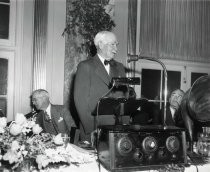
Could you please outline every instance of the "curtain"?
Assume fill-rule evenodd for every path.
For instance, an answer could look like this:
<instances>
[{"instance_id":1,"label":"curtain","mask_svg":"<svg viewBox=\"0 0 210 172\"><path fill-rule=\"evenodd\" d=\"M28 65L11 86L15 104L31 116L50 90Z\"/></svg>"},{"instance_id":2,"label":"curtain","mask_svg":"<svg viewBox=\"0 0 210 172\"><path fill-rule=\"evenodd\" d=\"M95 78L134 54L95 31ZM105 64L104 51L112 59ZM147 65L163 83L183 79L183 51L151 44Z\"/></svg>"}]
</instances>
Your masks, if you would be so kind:
<instances>
[{"instance_id":1,"label":"curtain","mask_svg":"<svg viewBox=\"0 0 210 172\"><path fill-rule=\"evenodd\" d=\"M127 47L128 55L136 55L136 51L137 45L136 46L137 34L137 12L138 0L129 0L128 5L128 38ZM135 75L135 67L136 63L135 62L133 63L129 63L127 64L129 69L129 71L126 71L128 77L134 77Z\"/></svg>"},{"instance_id":2,"label":"curtain","mask_svg":"<svg viewBox=\"0 0 210 172\"><path fill-rule=\"evenodd\" d=\"M40 1L41 0L35 0L34 17L34 45L33 50L34 48L33 55L33 90L40 88L46 89L46 50L47 42L46 44L47 37L47 33L48 17L47 19L48 13L48 0L44 0Z\"/></svg>"},{"instance_id":3,"label":"curtain","mask_svg":"<svg viewBox=\"0 0 210 172\"><path fill-rule=\"evenodd\" d=\"M136 36L137 32L136 34L137 22L137 0L129 0L128 7L128 36L128 54L135 55L136 53Z\"/></svg>"},{"instance_id":4,"label":"curtain","mask_svg":"<svg viewBox=\"0 0 210 172\"><path fill-rule=\"evenodd\" d=\"M209 47L210 41L210 1L206 0L141 0L140 21L136 21L137 22L141 22L140 27L140 34L139 43L139 47L142 51L142 56L162 58L164 59L183 60L197 62L210 62L210 51ZM130 0L129 11L134 11L131 13L129 13L129 24L128 33L129 37L128 44L128 53L133 53L135 49L135 40L134 42L136 32L132 30L135 26L134 14L136 16L135 7L136 0Z\"/></svg>"}]
</instances>

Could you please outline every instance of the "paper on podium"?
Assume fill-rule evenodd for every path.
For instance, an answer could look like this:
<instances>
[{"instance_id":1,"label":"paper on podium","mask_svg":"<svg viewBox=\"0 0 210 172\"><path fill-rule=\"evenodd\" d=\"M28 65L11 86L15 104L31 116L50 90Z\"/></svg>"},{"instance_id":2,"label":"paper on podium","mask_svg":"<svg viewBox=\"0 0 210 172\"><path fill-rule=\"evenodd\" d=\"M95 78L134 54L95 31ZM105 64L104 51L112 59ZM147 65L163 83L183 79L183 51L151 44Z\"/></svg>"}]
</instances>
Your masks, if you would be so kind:
<instances>
[{"instance_id":1,"label":"paper on podium","mask_svg":"<svg viewBox=\"0 0 210 172\"><path fill-rule=\"evenodd\" d=\"M134 112L140 107L145 104L148 100L144 98L137 99L129 98L128 99L124 98L116 98L104 97L106 98L102 98L98 104L97 111L97 113L95 114L102 115L114 115L118 116L122 115L129 116ZM123 113L122 111L123 109Z\"/></svg>"}]
</instances>

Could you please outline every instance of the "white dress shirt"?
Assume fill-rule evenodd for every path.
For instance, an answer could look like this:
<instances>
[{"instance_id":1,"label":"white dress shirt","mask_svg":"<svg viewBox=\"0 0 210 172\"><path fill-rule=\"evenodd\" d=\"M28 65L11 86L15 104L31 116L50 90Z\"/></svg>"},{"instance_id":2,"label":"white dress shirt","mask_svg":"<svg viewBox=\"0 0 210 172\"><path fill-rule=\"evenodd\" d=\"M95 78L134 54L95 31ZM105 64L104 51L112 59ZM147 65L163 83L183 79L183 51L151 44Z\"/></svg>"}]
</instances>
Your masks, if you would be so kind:
<instances>
[{"instance_id":1,"label":"white dress shirt","mask_svg":"<svg viewBox=\"0 0 210 172\"><path fill-rule=\"evenodd\" d=\"M51 120L51 104L49 104L46 110L45 110L48 115L49 115L49 116Z\"/></svg>"},{"instance_id":2,"label":"white dress shirt","mask_svg":"<svg viewBox=\"0 0 210 172\"><path fill-rule=\"evenodd\" d=\"M105 68L108 74L110 73L110 64L105 65L104 63L105 59L98 54L98 56Z\"/></svg>"},{"instance_id":3,"label":"white dress shirt","mask_svg":"<svg viewBox=\"0 0 210 172\"><path fill-rule=\"evenodd\" d=\"M176 110L174 108L170 107L170 109L172 116L173 120L175 120L175 115L174 117Z\"/></svg>"}]
</instances>

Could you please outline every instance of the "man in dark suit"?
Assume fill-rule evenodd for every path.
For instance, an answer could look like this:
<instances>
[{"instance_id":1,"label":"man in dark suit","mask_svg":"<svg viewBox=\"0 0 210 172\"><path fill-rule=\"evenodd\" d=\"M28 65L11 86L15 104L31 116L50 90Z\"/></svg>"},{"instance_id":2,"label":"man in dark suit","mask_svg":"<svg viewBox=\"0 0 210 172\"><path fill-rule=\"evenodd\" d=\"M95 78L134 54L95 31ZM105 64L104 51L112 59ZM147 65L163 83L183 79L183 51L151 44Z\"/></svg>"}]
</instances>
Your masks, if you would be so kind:
<instances>
[{"instance_id":1,"label":"man in dark suit","mask_svg":"<svg viewBox=\"0 0 210 172\"><path fill-rule=\"evenodd\" d=\"M74 97L76 108L78 112L80 119L81 124L80 127L82 140L90 140L90 135L96 128L96 117L97 113L96 109L100 99L105 96L113 97L117 98L124 97L126 93L126 89L116 88L108 95L107 95L111 87L111 79L114 77L126 77L124 65L114 60L114 58L117 52L117 48L118 42L116 36L112 32L106 31L102 31L97 33L94 39L94 43L97 49L97 54L93 57L82 62L78 65L75 79L74 92ZM102 125L107 125L105 124L113 125L115 120L113 116L104 116L104 118L100 120Z\"/></svg>"},{"instance_id":2,"label":"man in dark suit","mask_svg":"<svg viewBox=\"0 0 210 172\"><path fill-rule=\"evenodd\" d=\"M66 133L69 135L70 135L71 127L75 127L75 124L73 119L69 111L62 105L55 105L51 104L49 98L49 94L46 90L42 89L38 89L38 90L33 91L32 96L32 102L36 109L40 111L35 115L36 119L36 123L40 125L42 127L43 131L44 132L56 135L59 133Z\"/></svg>"},{"instance_id":3,"label":"man in dark suit","mask_svg":"<svg viewBox=\"0 0 210 172\"><path fill-rule=\"evenodd\" d=\"M182 99L184 95L184 91L180 89L173 90L169 98L169 103L167 103L166 110L166 118L164 122L164 109L161 109L159 116L160 121L160 124L170 126L184 127L184 122L182 118L181 111L180 107Z\"/></svg>"}]
</instances>

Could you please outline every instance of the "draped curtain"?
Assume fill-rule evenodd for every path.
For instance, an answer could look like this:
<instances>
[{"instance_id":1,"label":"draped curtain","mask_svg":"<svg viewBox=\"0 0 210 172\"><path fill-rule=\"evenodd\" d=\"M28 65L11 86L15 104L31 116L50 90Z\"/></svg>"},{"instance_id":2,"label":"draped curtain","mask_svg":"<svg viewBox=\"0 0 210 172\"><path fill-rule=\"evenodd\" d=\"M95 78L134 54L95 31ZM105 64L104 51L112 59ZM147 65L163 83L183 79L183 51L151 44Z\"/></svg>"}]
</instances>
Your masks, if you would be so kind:
<instances>
[{"instance_id":1,"label":"draped curtain","mask_svg":"<svg viewBox=\"0 0 210 172\"><path fill-rule=\"evenodd\" d=\"M129 11L128 12L128 26L129 24L128 31L128 54L135 55L136 53L136 36L137 20L137 0L129 0L128 7Z\"/></svg>"},{"instance_id":2,"label":"draped curtain","mask_svg":"<svg viewBox=\"0 0 210 172\"><path fill-rule=\"evenodd\" d=\"M197 62L210 62L210 50L208 46L210 43L210 1L206 0L140 0L137 2L141 2L140 17L140 24L140 32L139 43L139 47L142 51L142 56L153 57L168 59L179 60L183 60ZM132 51L132 46L135 46L136 41L132 40L127 43L133 45L128 45L128 52ZM129 7L129 18L133 18L133 16L137 12ZM129 38L132 38L131 35L135 35L137 31L133 31L132 34L129 34ZM129 23L128 27L132 27L134 24ZM130 0L130 3L135 3L135 0ZM129 20L134 22L134 20Z\"/></svg>"},{"instance_id":3,"label":"draped curtain","mask_svg":"<svg viewBox=\"0 0 210 172\"><path fill-rule=\"evenodd\" d=\"M48 17L47 19L48 9L48 0L44 0L40 1L41 0L35 0L34 17L34 34L33 61L33 90L40 88L46 89L46 59L47 33Z\"/></svg>"}]
</instances>

